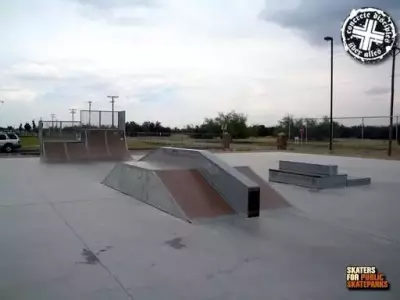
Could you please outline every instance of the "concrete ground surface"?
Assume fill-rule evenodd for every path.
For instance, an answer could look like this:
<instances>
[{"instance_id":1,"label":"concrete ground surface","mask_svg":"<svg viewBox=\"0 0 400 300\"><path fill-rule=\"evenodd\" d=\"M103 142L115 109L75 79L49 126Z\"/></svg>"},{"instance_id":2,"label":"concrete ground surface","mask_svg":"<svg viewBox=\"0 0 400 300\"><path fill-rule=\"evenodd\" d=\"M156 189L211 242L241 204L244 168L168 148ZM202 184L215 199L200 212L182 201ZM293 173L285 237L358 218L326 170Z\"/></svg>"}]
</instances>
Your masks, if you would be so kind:
<instances>
[{"instance_id":1,"label":"concrete ground surface","mask_svg":"<svg viewBox=\"0 0 400 300\"><path fill-rule=\"evenodd\" d=\"M268 168L276 168L280 159L339 165L339 171L354 176L371 176L372 186L312 192L302 188L277 184L272 184L294 207L264 212L256 219L245 219L231 216L205 220L190 224L99 184L113 167L113 163L53 165L40 164L39 158L5 158L0 160L0 299L46 300L51 299L135 299L140 300L159 299L168 300L193 299L197 300L214 299L272 299L400 299L400 162L282 153L230 153L217 155L234 166L248 165L261 176L268 180ZM391 291L348 291L345 286L346 265L376 265L391 283Z\"/></svg>"}]
</instances>

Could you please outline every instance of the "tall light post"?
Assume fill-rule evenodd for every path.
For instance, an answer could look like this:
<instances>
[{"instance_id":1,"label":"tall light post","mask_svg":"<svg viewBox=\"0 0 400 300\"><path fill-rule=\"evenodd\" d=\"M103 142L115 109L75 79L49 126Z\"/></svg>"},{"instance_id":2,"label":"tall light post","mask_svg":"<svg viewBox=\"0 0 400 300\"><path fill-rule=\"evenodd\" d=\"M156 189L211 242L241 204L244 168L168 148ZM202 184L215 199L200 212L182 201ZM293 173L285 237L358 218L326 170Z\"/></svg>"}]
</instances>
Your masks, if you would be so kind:
<instances>
[{"instance_id":1,"label":"tall light post","mask_svg":"<svg viewBox=\"0 0 400 300\"><path fill-rule=\"evenodd\" d=\"M323 39L326 41L330 41L331 43L331 74L330 93L330 131L329 146L329 150L332 151L333 147L333 38L328 36Z\"/></svg>"},{"instance_id":2,"label":"tall light post","mask_svg":"<svg viewBox=\"0 0 400 300\"><path fill-rule=\"evenodd\" d=\"M391 92L390 113L390 117L389 134L388 155L389 156L393 155L392 154L392 149L393 129L393 121L394 101L395 81L396 56L400 53L400 48L395 45L394 44L392 51L392 55L393 59L392 63L392 67L391 88Z\"/></svg>"}]
</instances>

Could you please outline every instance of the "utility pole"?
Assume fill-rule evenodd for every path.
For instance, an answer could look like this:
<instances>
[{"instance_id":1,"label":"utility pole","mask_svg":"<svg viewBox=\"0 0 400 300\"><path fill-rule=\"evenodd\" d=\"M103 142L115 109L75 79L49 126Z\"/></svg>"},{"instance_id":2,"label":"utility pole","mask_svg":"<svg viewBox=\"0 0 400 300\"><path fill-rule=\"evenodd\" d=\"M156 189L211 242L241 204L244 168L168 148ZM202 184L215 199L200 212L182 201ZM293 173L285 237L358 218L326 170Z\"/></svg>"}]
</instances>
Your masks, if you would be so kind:
<instances>
[{"instance_id":1,"label":"utility pole","mask_svg":"<svg viewBox=\"0 0 400 300\"><path fill-rule=\"evenodd\" d=\"M113 99L109 102L112 104L112 127L114 127L114 109L115 99L117 99L120 97L118 96L110 96L112 95L106 97Z\"/></svg>"},{"instance_id":2,"label":"utility pole","mask_svg":"<svg viewBox=\"0 0 400 300\"><path fill-rule=\"evenodd\" d=\"M72 118L72 126L74 126L74 116L76 113L76 109L70 109L70 111Z\"/></svg>"},{"instance_id":3,"label":"utility pole","mask_svg":"<svg viewBox=\"0 0 400 300\"><path fill-rule=\"evenodd\" d=\"M91 108L93 101L88 101L89 107L89 127L91 124Z\"/></svg>"},{"instance_id":4,"label":"utility pole","mask_svg":"<svg viewBox=\"0 0 400 300\"><path fill-rule=\"evenodd\" d=\"M51 113L52 124L52 128L54 128L54 120L56 115L53 113L52 115Z\"/></svg>"},{"instance_id":5,"label":"utility pole","mask_svg":"<svg viewBox=\"0 0 400 300\"><path fill-rule=\"evenodd\" d=\"M395 73L396 61L396 57L400 52L400 48L399 48L395 45L394 44L392 51L392 55L393 59L392 64L392 68L391 87L391 91L390 112L390 117L389 134L388 155L389 156L393 155L392 154L392 149L393 129L393 120L394 102L395 82Z\"/></svg>"}]
</instances>

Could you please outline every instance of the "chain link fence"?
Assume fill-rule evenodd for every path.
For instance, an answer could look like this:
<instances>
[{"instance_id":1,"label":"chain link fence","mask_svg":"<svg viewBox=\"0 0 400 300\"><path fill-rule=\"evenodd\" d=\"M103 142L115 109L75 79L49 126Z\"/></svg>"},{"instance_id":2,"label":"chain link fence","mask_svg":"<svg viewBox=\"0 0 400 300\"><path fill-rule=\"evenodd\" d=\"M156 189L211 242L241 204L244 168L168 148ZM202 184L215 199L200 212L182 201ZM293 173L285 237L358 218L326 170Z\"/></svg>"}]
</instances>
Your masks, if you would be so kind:
<instances>
[{"instance_id":1,"label":"chain link fence","mask_svg":"<svg viewBox=\"0 0 400 300\"><path fill-rule=\"evenodd\" d=\"M333 118L333 147L337 150L345 149L350 150L358 150L367 153L373 151L381 151L383 154L388 148L390 117L384 116L363 116L361 117L339 117ZM330 132L330 119L326 117L324 118L300 118L296 119L288 118L288 123L283 129L288 135L290 143L296 147L296 143L303 147L324 148L328 149ZM400 155L400 116L394 116L392 130L393 150Z\"/></svg>"},{"instance_id":2,"label":"chain link fence","mask_svg":"<svg viewBox=\"0 0 400 300\"><path fill-rule=\"evenodd\" d=\"M81 125L79 121L59 121L54 120L50 121L41 121L39 126L40 134L40 138L44 140L81 140L82 136L81 135Z\"/></svg>"},{"instance_id":3,"label":"chain link fence","mask_svg":"<svg viewBox=\"0 0 400 300\"><path fill-rule=\"evenodd\" d=\"M124 112L113 111L115 112L110 111L86 110L81 110L80 113L80 120L83 127L90 128L121 128L121 124L125 125L125 117L120 115Z\"/></svg>"}]
</instances>

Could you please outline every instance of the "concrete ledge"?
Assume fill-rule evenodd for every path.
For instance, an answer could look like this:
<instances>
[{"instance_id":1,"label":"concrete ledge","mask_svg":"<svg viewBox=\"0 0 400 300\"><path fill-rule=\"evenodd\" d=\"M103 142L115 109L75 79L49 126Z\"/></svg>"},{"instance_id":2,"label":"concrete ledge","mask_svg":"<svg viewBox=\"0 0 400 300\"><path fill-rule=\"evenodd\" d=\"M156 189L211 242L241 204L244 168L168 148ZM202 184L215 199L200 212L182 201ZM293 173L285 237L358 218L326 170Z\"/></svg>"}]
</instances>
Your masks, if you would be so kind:
<instances>
[{"instance_id":1,"label":"concrete ledge","mask_svg":"<svg viewBox=\"0 0 400 300\"><path fill-rule=\"evenodd\" d=\"M333 188L346 187L347 175L336 175L328 176L324 175L302 174L295 172L286 171L270 169L269 172L269 181L274 182L294 185L308 188L313 189L324 189Z\"/></svg>"},{"instance_id":2,"label":"concrete ledge","mask_svg":"<svg viewBox=\"0 0 400 300\"><path fill-rule=\"evenodd\" d=\"M318 185L318 189L323 189L338 188L342 188L346 187L348 175L346 174L339 174L337 175L325 176L318 179L317 181Z\"/></svg>"},{"instance_id":3,"label":"concrete ledge","mask_svg":"<svg viewBox=\"0 0 400 300\"><path fill-rule=\"evenodd\" d=\"M279 169L283 171L287 171L296 172L304 174L311 174L332 175L337 175L338 173L338 166L334 165L323 165L307 163L298 162L286 161L279 161Z\"/></svg>"},{"instance_id":4,"label":"concrete ledge","mask_svg":"<svg viewBox=\"0 0 400 300\"><path fill-rule=\"evenodd\" d=\"M361 186L370 185L371 183L371 178L366 178L368 177L362 178L352 177L348 177L346 184L348 187Z\"/></svg>"},{"instance_id":5,"label":"concrete ledge","mask_svg":"<svg viewBox=\"0 0 400 300\"><path fill-rule=\"evenodd\" d=\"M269 181L274 182L295 185L308 188L316 188L317 184L317 180L318 176L312 176L289 172L285 171L270 169L269 172Z\"/></svg>"}]
</instances>

